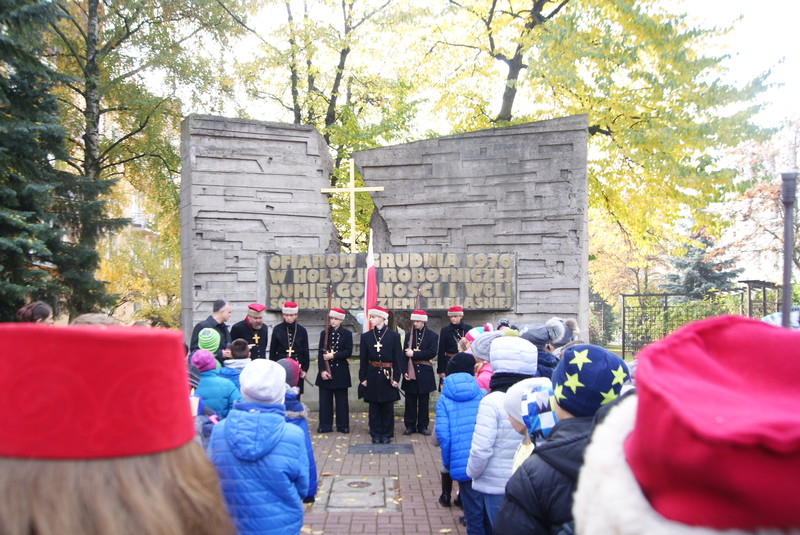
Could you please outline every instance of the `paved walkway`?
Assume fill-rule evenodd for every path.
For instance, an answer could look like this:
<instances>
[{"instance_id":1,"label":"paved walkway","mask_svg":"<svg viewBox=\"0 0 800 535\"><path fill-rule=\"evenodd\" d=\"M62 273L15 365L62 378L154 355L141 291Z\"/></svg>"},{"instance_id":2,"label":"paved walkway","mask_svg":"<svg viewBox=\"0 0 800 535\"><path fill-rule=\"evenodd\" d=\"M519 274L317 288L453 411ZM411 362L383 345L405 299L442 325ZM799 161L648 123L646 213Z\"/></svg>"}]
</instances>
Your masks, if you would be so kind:
<instances>
[{"instance_id":1,"label":"paved walkway","mask_svg":"<svg viewBox=\"0 0 800 535\"><path fill-rule=\"evenodd\" d=\"M309 427L316 460L320 486L315 503L306 507L302 534L370 534L385 533L410 535L439 533L466 534L465 527L457 521L462 512L458 507L444 508L437 501L441 491L440 477L441 459L439 449L430 444L429 438L417 433L403 437L402 417L395 416L395 437L390 445L372 445L368 432L367 413L351 412L350 435L336 432L321 434L314 432L318 428L317 413L312 411L309 418ZM396 450L413 450L412 454Z\"/></svg>"}]
</instances>

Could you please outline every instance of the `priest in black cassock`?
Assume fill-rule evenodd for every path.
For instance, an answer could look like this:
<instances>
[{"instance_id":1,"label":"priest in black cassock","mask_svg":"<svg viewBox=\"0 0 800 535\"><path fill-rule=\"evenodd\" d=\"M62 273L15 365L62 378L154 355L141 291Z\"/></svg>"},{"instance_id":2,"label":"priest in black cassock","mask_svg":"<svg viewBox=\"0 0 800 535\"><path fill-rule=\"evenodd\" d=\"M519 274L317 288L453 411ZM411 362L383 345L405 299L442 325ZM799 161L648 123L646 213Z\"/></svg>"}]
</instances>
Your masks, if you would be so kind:
<instances>
[{"instance_id":1,"label":"priest in black cassock","mask_svg":"<svg viewBox=\"0 0 800 535\"><path fill-rule=\"evenodd\" d=\"M430 423L429 412L429 405L430 393L436 389L436 382L432 359L436 357L438 348L438 335L425 327L428 317L426 312L422 310L414 310L411 314L412 330L406 334L403 347L405 364L402 388L406 395L404 418L405 428L404 435L410 435L416 431L426 436L431 434L428 428Z\"/></svg>"},{"instance_id":2,"label":"priest in black cassock","mask_svg":"<svg viewBox=\"0 0 800 535\"><path fill-rule=\"evenodd\" d=\"M247 314L244 320L238 322L233 325L230 332L232 340L243 339L247 342L249 346L251 359L266 358L267 343L268 335L268 328L263 322L263 313L266 308L265 306L257 303L253 303L248 306Z\"/></svg>"},{"instance_id":3,"label":"priest in black cassock","mask_svg":"<svg viewBox=\"0 0 800 535\"><path fill-rule=\"evenodd\" d=\"M319 427L317 431L321 433L333 432L334 406L335 402L336 416L336 430L343 433L349 433L349 413L348 390L351 385L350 371L348 361L352 355L353 345L352 332L341 325L347 314L344 310L337 308L332 308L329 313L330 322L326 348L325 331L321 331L320 335L318 357L318 374L315 384L319 389ZM325 361L330 365L330 374L325 369Z\"/></svg>"},{"instance_id":4,"label":"priest in black cassock","mask_svg":"<svg viewBox=\"0 0 800 535\"><path fill-rule=\"evenodd\" d=\"M369 321L372 328L360 336L360 360L359 379L363 392L363 397L369 404L369 430L373 444L390 443L394 432L394 417L393 410L394 402L400 399L399 382L402 372L403 360L400 336L397 332L390 330L386 324L389 313L386 309L376 306L368 311Z\"/></svg>"},{"instance_id":5,"label":"priest in black cassock","mask_svg":"<svg viewBox=\"0 0 800 535\"><path fill-rule=\"evenodd\" d=\"M303 393L304 382L310 363L308 335L306 329L297 323L299 308L296 303L287 301L283 304L282 313L283 321L274 327L270 345L269 360L277 361L283 358L290 358L296 360L301 367L298 385L301 394Z\"/></svg>"}]
</instances>

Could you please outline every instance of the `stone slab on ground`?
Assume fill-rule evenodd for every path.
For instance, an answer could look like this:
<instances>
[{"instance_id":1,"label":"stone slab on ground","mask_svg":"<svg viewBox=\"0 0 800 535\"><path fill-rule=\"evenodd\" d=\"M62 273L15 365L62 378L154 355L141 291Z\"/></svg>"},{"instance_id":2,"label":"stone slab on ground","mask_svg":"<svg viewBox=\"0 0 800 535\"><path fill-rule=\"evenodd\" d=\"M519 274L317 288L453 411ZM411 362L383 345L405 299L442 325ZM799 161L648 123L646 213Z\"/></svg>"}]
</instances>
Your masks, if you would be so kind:
<instances>
[{"instance_id":1,"label":"stone slab on ground","mask_svg":"<svg viewBox=\"0 0 800 535\"><path fill-rule=\"evenodd\" d=\"M445 508L439 505L441 460L439 448L431 444L430 438L419 434L402 435L402 418L395 418L395 435L392 446L408 445L413 447L413 454L389 453L386 445L381 445L385 450L362 454L349 453L352 447L360 445L372 446L368 431L367 412L353 412L350 416L350 433L312 433L311 437L319 476L319 488L315 503L306 506L301 533L323 535L366 534L391 533L395 535L428 535L437 533L466 534L466 528L457 521L462 512L458 507ZM373 492L378 480L385 482L386 507L362 507L360 503L347 500L361 496L365 505L369 501L361 492ZM309 418L309 429L318 428L318 412L311 412ZM371 487L353 487L348 484L368 481ZM333 494L341 494L345 507L337 506L342 503L339 497L332 499ZM379 500L374 495L368 499Z\"/></svg>"}]
</instances>

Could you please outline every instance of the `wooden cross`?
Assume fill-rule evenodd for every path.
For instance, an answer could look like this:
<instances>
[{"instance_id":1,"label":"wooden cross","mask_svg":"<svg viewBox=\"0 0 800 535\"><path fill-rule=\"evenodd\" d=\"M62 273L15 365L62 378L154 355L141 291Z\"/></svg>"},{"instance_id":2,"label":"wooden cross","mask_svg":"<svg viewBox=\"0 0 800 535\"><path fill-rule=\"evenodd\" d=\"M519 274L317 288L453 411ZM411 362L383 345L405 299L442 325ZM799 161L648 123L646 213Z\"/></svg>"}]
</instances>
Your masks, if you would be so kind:
<instances>
[{"instance_id":1,"label":"wooden cross","mask_svg":"<svg viewBox=\"0 0 800 535\"><path fill-rule=\"evenodd\" d=\"M289 358L293 358L292 356L295 351L294 351L292 347L289 347L286 352Z\"/></svg>"},{"instance_id":2,"label":"wooden cross","mask_svg":"<svg viewBox=\"0 0 800 535\"><path fill-rule=\"evenodd\" d=\"M253 336L253 337L255 344L257 344L259 343L260 337L259 338L258 333L255 333Z\"/></svg>"},{"instance_id":3,"label":"wooden cross","mask_svg":"<svg viewBox=\"0 0 800 535\"><path fill-rule=\"evenodd\" d=\"M378 352L380 352L382 345L378 340L374 346Z\"/></svg>"},{"instance_id":4,"label":"wooden cross","mask_svg":"<svg viewBox=\"0 0 800 535\"><path fill-rule=\"evenodd\" d=\"M358 192L383 191L384 187L356 187L354 176L354 160L350 158L350 165L349 182L345 188L322 188L321 193L348 193L350 201L350 217L349 219L351 252L355 252L356 236L357 232L355 214L355 194Z\"/></svg>"}]
</instances>

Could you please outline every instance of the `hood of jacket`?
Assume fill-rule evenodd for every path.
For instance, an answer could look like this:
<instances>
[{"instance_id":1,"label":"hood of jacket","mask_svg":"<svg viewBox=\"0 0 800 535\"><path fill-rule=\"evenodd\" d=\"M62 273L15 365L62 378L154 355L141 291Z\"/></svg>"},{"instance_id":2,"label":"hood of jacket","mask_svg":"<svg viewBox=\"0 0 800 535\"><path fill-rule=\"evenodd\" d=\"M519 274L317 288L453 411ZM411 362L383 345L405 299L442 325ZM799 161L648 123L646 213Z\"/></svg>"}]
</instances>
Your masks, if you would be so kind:
<instances>
[{"instance_id":1,"label":"hood of jacket","mask_svg":"<svg viewBox=\"0 0 800 535\"><path fill-rule=\"evenodd\" d=\"M227 368L240 371L244 369L245 366L251 362L251 360L247 358L243 359L226 359L223 364Z\"/></svg>"},{"instance_id":2,"label":"hood of jacket","mask_svg":"<svg viewBox=\"0 0 800 535\"><path fill-rule=\"evenodd\" d=\"M261 458L274 449L277 444L282 441L285 431L285 410L284 405L272 405L249 402L237 402L225 420L225 439L228 444L233 455L240 460L255 461Z\"/></svg>"},{"instance_id":3,"label":"hood of jacket","mask_svg":"<svg viewBox=\"0 0 800 535\"><path fill-rule=\"evenodd\" d=\"M558 471L574 480L577 479L583 460L583 456L593 425L593 417L577 417L558 421L547 440L538 444L535 451L541 459Z\"/></svg>"},{"instance_id":4,"label":"hood of jacket","mask_svg":"<svg viewBox=\"0 0 800 535\"><path fill-rule=\"evenodd\" d=\"M445 378L442 389L442 394L448 398L461 402L473 399L480 395L480 389L475 379L471 374L464 372L460 372L449 375Z\"/></svg>"}]
</instances>

